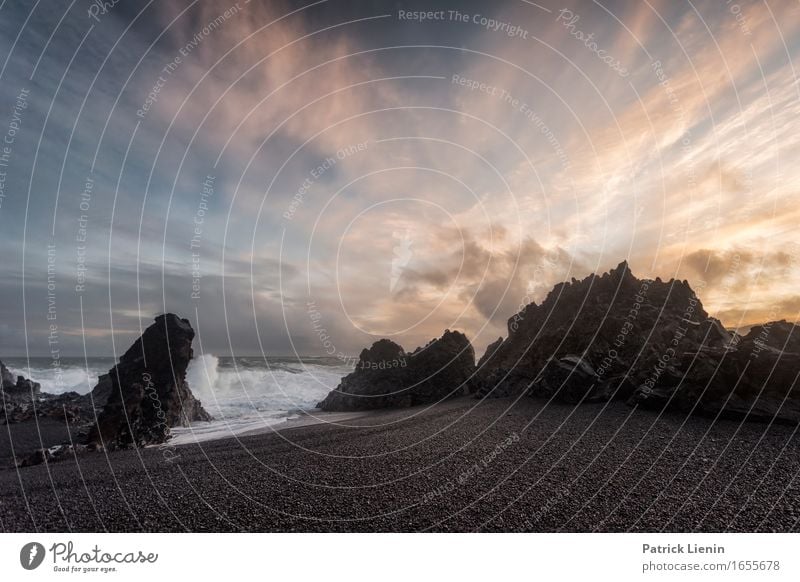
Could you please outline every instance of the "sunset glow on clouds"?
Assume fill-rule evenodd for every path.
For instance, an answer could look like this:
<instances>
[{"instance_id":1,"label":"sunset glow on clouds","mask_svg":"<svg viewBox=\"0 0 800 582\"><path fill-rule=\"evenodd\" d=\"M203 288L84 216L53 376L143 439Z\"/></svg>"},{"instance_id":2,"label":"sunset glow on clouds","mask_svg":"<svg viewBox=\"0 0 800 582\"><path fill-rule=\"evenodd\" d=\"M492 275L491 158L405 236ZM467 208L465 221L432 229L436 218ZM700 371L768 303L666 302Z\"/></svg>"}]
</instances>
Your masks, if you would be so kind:
<instances>
[{"instance_id":1,"label":"sunset glow on clouds","mask_svg":"<svg viewBox=\"0 0 800 582\"><path fill-rule=\"evenodd\" d=\"M638 277L686 278L697 288L707 310L733 329L772 319L797 320L800 308L799 167L800 87L794 69L800 41L800 6L795 2L552 2L454 3L345 3L332 1L312 4L241 3L230 17L219 1L117 6L95 23L77 4L59 24L64 9L43 4L34 9L24 35L13 41L30 8L5 6L0 11L4 68L0 94L8 118L20 88L31 90L0 213L7 263L3 286L3 344L16 354L26 350L19 330L28 329L30 350L46 351L47 244L57 245L59 323L81 352L80 303L91 350L109 351L108 336L119 336L118 350L157 312L174 311L195 320L206 351L325 354L308 312L312 302L339 351L353 354L378 337L391 336L409 350L450 329L464 329L479 350L506 332L505 321L529 301L540 301L554 283L607 270L627 258ZM88 216L87 290L75 292L76 226L82 214ZM400 19L399 11L444 10L444 20ZM78 198L90 173L96 180L90 210L82 211ZM213 175L213 194L200 217L201 185ZM162 84L145 115L137 115L161 77ZM199 299L191 299L193 270L201 272ZM199 227L199 248L189 244ZM449 15L456 8L468 21Z\"/></svg>"}]
</instances>

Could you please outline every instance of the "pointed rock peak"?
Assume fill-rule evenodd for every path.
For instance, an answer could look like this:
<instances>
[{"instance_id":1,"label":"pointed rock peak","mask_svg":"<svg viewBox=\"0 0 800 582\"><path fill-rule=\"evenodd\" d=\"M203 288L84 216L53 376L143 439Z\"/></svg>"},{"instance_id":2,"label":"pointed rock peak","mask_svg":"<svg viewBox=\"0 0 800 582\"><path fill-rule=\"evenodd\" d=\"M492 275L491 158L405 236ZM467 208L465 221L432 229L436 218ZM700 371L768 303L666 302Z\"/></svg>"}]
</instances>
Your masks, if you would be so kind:
<instances>
[{"instance_id":1,"label":"pointed rock peak","mask_svg":"<svg viewBox=\"0 0 800 582\"><path fill-rule=\"evenodd\" d=\"M155 320L120 358L118 364L110 370L108 375L100 378L96 389L98 395L107 393L108 399L87 438L87 444L114 449L163 443L170 439L170 427L188 426L191 421L207 421L212 419L193 394L186 380L186 370L193 356L192 343L195 334L189 321L171 313L156 316Z\"/></svg>"},{"instance_id":2,"label":"pointed rock peak","mask_svg":"<svg viewBox=\"0 0 800 582\"><path fill-rule=\"evenodd\" d=\"M412 354L413 355L420 353L438 345L446 345L458 349L463 349L467 347L472 350L471 344L465 334L459 331L446 329L441 337L432 339L426 344L417 348Z\"/></svg>"},{"instance_id":3,"label":"pointed rock peak","mask_svg":"<svg viewBox=\"0 0 800 582\"><path fill-rule=\"evenodd\" d=\"M474 365L474 349L466 335L463 332L455 330L447 330L437 342L447 346L454 351L464 352L469 353Z\"/></svg>"},{"instance_id":4,"label":"pointed rock peak","mask_svg":"<svg viewBox=\"0 0 800 582\"><path fill-rule=\"evenodd\" d=\"M378 362L386 360L392 360L405 355L404 349L398 344L388 339L380 339L373 344L371 348L362 350L360 357L360 362Z\"/></svg>"},{"instance_id":5,"label":"pointed rock peak","mask_svg":"<svg viewBox=\"0 0 800 582\"><path fill-rule=\"evenodd\" d=\"M459 331L446 329L440 339L441 340L468 341L465 334Z\"/></svg>"},{"instance_id":6,"label":"pointed rock peak","mask_svg":"<svg viewBox=\"0 0 800 582\"><path fill-rule=\"evenodd\" d=\"M622 281L626 283L632 284L638 281L631 271L630 266L626 259L618 264L616 268L612 269L609 273L610 280L615 281Z\"/></svg>"},{"instance_id":7,"label":"pointed rock peak","mask_svg":"<svg viewBox=\"0 0 800 582\"><path fill-rule=\"evenodd\" d=\"M177 328L183 331L193 331L189 320L185 318L181 318L173 313L165 313L155 317L154 321L158 324L169 329L173 328Z\"/></svg>"},{"instance_id":8,"label":"pointed rock peak","mask_svg":"<svg viewBox=\"0 0 800 582\"><path fill-rule=\"evenodd\" d=\"M632 275L629 264L627 260L624 260L618 264L615 268L611 270L611 274L623 275L627 274Z\"/></svg>"}]
</instances>

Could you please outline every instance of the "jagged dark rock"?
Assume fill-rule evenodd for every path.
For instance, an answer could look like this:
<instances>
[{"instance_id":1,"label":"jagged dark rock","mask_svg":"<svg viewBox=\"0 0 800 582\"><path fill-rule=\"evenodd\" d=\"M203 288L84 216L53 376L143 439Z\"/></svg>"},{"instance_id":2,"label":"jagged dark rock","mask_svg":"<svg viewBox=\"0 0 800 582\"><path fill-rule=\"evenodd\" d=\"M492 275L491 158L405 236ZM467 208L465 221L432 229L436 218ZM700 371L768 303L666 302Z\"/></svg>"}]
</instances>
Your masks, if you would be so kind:
<instances>
[{"instance_id":1,"label":"jagged dark rock","mask_svg":"<svg viewBox=\"0 0 800 582\"><path fill-rule=\"evenodd\" d=\"M0 380L2 383L0 386L4 389L12 388L15 384L15 380L13 375L8 369L2 361L0 361Z\"/></svg>"},{"instance_id":2,"label":"jagged dark rock","mask_svg":"<svg viewBox=\"0 0 800 582\"><path fill-rule=\"evenodd\" d=\"M483 356L480 359L477 364L477 368L482 368L485 364L489 362L499 347L502 346L504 341L502 337L499 337L496 341L490 344L486 349Z\"/></svg>"},{"instance_id":3,"label":"jagged dark rock","mask_svg":"<svg viewBox=\"0 0 800 582\"><path fill-rule=\"evenodd\" d=\"M154 322L120 359L119 363L98 383L98 394L108 393L107 402L88 437L90 447L122 448L164 443L170 438L170 428L177 426L186 426L192 421L206 421L212 419L193 395L185 379L186 371L193 354L191 346L194 332L188 320L178 318L174 313L157 316Z\"/></svg>"},{"instance_id":4,"label":"jagged dark rock","mask_svg":"<svg viewBox=\"0 0 800 582\"><path fill-rule=\"evenodd\" d=\"M475 368L474 351L468 339L460 332L446 330L443 336L410 353L405 352L401 346L387 339L376 341L371 348L363 350L354 371L343 379L337 389L331 392L318 406L328 411L360 410L404 407L436 402L450 397L467 394Z\"/></svg>"},{"instance_id":5,"label":"jagged dark rock","mask_svg":"<svg viewBox=\"0 0 800 582\"><path fill-rule=\"evenodd\" d=\"M3 399L0 403L0 424L14 424L40 418L51 418L72 424L87 425L95 421L97 412L101 411L107 401L111 391L111 382L108 374L100 376L98 383L90 394L81 394L72 391L58 394L42 392L40 384L19 375L15 382L13 376L1 362L3 382Z\"/></svg>"},{"instance_id":6,"label":"jagged dark rock","mask_svg":"<svg viewBox=\"0 0 800 582\"><path fill-rule=\"evenodd\" d=\"M41 390L40 384L24 377L20 375L15 379L13 375L4 364L0 361L0 375L2 378L3 401L16 403L27 402L34 400L40 396Z\"/></svg>"},{"instance_id":7,"label":"jagged dark rock","mask_svg":"<svg viewBox=\"0 0 800 582\"><path fill-rule=\"evenodd\" d=\"M599 382L613 384L623 396L630 392L637 379L631 377L631 372L648 370L659 361L667 344L677 337L679 347L684 340L679 331L683 320L689 321L686 342L703 341L699 322L710 319L686 281L639 281L631 273L626 261L605 275L592 275L582 280L557 284L540 305L530 304L508 320L509 337L483 362L479 375L482 393L498 396L513 395L528 391L539 378L547 363L570 355L580 358L596 371ZM579 395L572 389L554 391L553 398L571 403ZM668 361L663 374L678 373ZM592 388L588 383L583 390L588 395ZM722 342L715 335L707 341Z\"/></svg>"},{"instance_id":8,"label":"jagged dark rock","mask_svg":"<svg viewBox=\"0 0 800 582\"><path fill-rule=\"evenodd\" d=\"M542 398L551 398L558 395L560 401L573 404L577 404L584 400L588 401L608 399L606 393L603 389L605 385L590 364L579 356L569 355L557 359L550 358L531 386L531 395Z\"/></svg>"},{"instance_id":9,"label":"jagged dark rock","mask_svg":"<svg viewBox=\"0 0 800 582\"><path fill-rule=\"evenodd\" d=\"M505 396L526 393L567 403L623 398L633 405L757 420L800 421L800 392L794 382L800 367L800 334L795 325L783 321L756 326L744 338L725 329L719 321L709 316L687 281L640 280L633 276L625 261L610 272L556 285L541 305L530 304L508 321L509 336L501 343L492 345L478 364L478 396Z\"/></svg>"},{"instance_id":10,"label":"jagged dark rock","mask_svg":"<svg viewBox=\"0 0 800 582\"><path fill-rule=\"evenodd\" d=\"M40 384L20 376L15 377L1 361L0 364L0 375L2 379L2 394L0 400L0 424L11 424L29 419L37 415L34 403L42 397Z\"/></svg>"},{"instance_id":11,"label":"jagged dark rock","mask_svg":"<svg viewBox=\"0 0 800 582\"><path fill-rule=\"evenodd\" d=\"M0 424L13 424L23 422L37 418L51 418L73 424L91 420L93 416L93 409L87 396L72 391L58 395L43 393L37 398L5 404L5 409L0 412Z\"/></svg>"},{"instance_id":12,"label":"jagged dark rock","mask_svg":"<svg viewBox=\"0 0 800 582\"><path fill-rule=\"evenodd\" d=\"M186 369L193 355L191 345L194 333L188 321L171 314L160 316L128 350L110 372L99 377L97 384L89 394L82 395L72 392L55 395L41 392L39 384L20 377L15 383L9 371L2 365L4 406L0 411L0 423L16 424L43 419L53 419L66 424L72 437L69 442L42 441L44 448L24 451L14 462L18 468L51 461L104 447L111 449L162 443L169 439L171 427L187 425L191 421L212 420L191 391L185 379Z\"/></svg>"},{"instance_id":13,"label":"jagged dark rock","mask_svg":"<svg viewBox=\"0 0 800 582\"><path fill-rule=\"evenodd\" d=\"M677 381L660 383L654 386L640 386L629 400L630 404L658 410L666 409L720 416L724 418L800 423L800 387L796 386L800 370L800 328L783 320L756 326L727 349L701 347L697 350L684 352L681 356L679 367L687 372Z\"/></svg>"}]
</instances>

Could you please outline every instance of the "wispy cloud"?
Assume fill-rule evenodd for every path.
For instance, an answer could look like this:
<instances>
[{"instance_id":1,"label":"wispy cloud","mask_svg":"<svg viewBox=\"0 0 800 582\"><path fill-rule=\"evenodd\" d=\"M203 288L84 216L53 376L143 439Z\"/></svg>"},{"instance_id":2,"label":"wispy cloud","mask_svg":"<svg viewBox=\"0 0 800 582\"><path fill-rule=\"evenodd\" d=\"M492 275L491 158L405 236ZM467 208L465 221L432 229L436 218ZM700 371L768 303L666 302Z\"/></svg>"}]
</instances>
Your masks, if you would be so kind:
<instances>
[{"instance_id":1,"label":"wispy cloud","mask_svg":"<svg viewBox=\"0 0 800 582\"><path fill-rule=\"evenodd\" d=\"M396 337L406 346L422 344L448 326L465 330L481 347L505 332L505 321L526 301L540 300L553 283L613 266L626 257L640 276L682 277L707 283L703 303L729 326L747 325L771 316L796 318L799 270L792 251L798 217L800 88L794 74L800 16L796 2L740 3L741 13L712 0L685 5L661 2L564 5L580 18L574 28L593 37L591 46L556 19L560 5L547 12L525 3L463 3L459 10L523 27L528 37L512 37L469 22L398 22L394 2L343 6L266 3L157 3L140 15L120 5L108 13L80 44L93 22L77 9L57 28L59 11L36 9L15 48L9 45L30 8L7 5L0 11L1 53L9 58L0 93L6 105L23 85L31 87L31 106L15 149L0 218L7 261L2 296L3 342L23 352L19 329L29 327L29 344L46 350L45 253L48 242L58 247L59 321L69 335L79 328L79 301L83 299L90 350L104 350L112 319L123 344L153 312L168 308L198 317L207 350L257 351L259 335L266 350L321 352L306 305L312 300L341 351L353 353L380 334ZM82 296L74 292L78 224L85 213L88 222L87 265L89 286ZM82 211L79 196L88 173L97 183L88 209ZM620 76L603 61L600 51L624 64L630 75ZM186 299L199 272L202 290L200 303ZM213 175L213 196L203 200L203 181ZM396 248L400 235L409 240L400 265ZM55 30L32 80L32 65ZM19 317L24 296L28 321Z\"/></svg>"}]
</instances>

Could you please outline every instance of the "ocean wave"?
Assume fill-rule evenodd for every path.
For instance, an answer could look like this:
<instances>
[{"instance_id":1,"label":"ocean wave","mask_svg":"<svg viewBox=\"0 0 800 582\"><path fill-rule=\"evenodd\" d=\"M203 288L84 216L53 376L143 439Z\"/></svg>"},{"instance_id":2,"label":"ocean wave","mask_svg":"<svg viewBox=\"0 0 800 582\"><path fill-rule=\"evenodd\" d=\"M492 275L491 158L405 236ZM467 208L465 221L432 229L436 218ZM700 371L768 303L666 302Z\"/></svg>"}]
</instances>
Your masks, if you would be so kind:
<instances>
[{"instance_id":1,"label":"ocean wave","mask_svg":"<svg viewBox=\"0 0 800 582\"><path fill-rule=\"evenodd\" d=\"M280 358L234 357L220 358L211 354L204 354L194 358L190 363L187 372L187 380L192 391L215 420L210 423L195 423L192 427L174 430L175 442L206 440L237 434L283 422L299 411L312 409L333 389L337 387L342 377L353 369L332 358ZM90 392L98 382L98 377L114 366L114 360L107 358L90 358L87 363L81 358L62 359L60 370L51 366L51 360L46 358L32 358L29 367L25 359L15 359L5 362L13 374L28 377L41 384L42 391L55 394L73 391L83 394Z\"/></svg>"},{"instance_id":2,"label":"ocean wave","mask_svg":"<svg viewBox=\"0 0 800 582\"><path fill-rule=\"evenodd\" d=\"M230 365L221 366L219 357L209 354L204 354L192 360L187 371L187 380L195 396L201 400L206 408L220 408L220 412L236 412L244 409L277 411L282 410L306 409L315 405L332 389L336 387L341 378L351 370L343 366L337 367L303 363L291 365L263 362L261 367Z\"/></svg>"},{"instance_id":3,"label":"ocean wave","mask_svg":"<svg viewBox=\"0 0 800 582\"><path fill-rule=\"evenodd\" d=\"M97 383L99 375L107 373L109 368L99 365L86 367L81 365L68 365L53 366L48 362L34 361L29 367L22 362L7 362L8 369L15 377L21 375L31 379L41 385L42 392L57 394L73 391L81 394L85 394L91 391Z\"/></svg>"},{"instance_id":4,"label":"ocean wave","mask_svg":"<svg viewBox=\"0 0 800 582\"><path fill-rule=\"evenodd\" d=\"M305 361L262 361L258 367L253 358L244 363L238 358L221 362L220 358L210 354L204 354L192 360L187 371L187 380L192 391L215 420L210 423L195 423L191 428L173 430L175 443L214 439L241 433L283 422L299 411L311 409L339 384L341 378L352 370L347 366Z\"/></svg>"}]
</instances>

